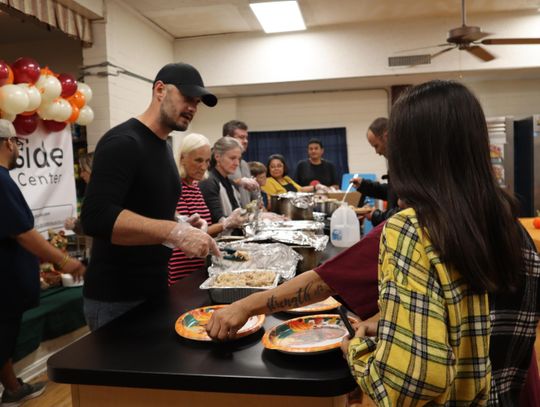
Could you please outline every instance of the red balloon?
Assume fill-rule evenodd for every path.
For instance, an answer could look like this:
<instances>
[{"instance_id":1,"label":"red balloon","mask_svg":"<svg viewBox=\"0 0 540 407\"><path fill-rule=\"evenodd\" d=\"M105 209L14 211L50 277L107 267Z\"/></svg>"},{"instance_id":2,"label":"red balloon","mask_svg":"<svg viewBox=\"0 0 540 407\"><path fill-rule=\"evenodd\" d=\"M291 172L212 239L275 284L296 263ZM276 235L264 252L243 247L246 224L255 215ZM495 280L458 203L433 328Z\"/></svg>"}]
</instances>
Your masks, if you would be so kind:
<instances>
[{"instance_id":1,"label":"red balloon","mask_svg":"<svg viewBox=\"0 0 540 407\"><path fill-rule=\"evenodd\" d=\"M26 136L32 134L36 129L38 125L38 120L39 118L37 114L27 116L23 115L17 115L13 123L17 134L22 136Z\"/></svg>"},{"instance_id":2,"label":"red balloon","mask_svg":"<svg viewBox=\"0 0 540 407\"><path fill-rule=\"evenodd\" d=\"M73 76L69 74L62 73L58 75L58 80L60 81L62 89L61 96L61 97L66 98L70 97L70 96L74 95L77 90L77 82Z\"/></svg>"},{"instance_id":3,"label":"red balloon","mask_svg":"<svg viewBox=\"0 0 540 407\"><path fill-rule=\"evenodd\" d=\"M0 86L2 86L6 84L9 84L10 70L11 72L9 65L4 60L0 60Z\"/></svg>"},{"instance_id":4,"label":"red balloon","mask_svg":"<svg viewBox=\"0 0 540 407\"><path fill-rule=\"evenodd\" d=\"M34 84L39 79L40 73L40 67L38 63L34 59L26 57L19 58L12 64L12 68L14 76L14 84L25 83Z\"/></svg>"},{"instance_id":5,"label":"red balloon","mask_svg":"<svg viewBox=\"0 0 540 407\"><path fill-rule=\"evenodd\" d=\"M67 123L65 122L59 122L52 120L44 120L42 121L47 131L52 132L57 132L62 130L66 127Z\"/></svg>"}]
</instances>

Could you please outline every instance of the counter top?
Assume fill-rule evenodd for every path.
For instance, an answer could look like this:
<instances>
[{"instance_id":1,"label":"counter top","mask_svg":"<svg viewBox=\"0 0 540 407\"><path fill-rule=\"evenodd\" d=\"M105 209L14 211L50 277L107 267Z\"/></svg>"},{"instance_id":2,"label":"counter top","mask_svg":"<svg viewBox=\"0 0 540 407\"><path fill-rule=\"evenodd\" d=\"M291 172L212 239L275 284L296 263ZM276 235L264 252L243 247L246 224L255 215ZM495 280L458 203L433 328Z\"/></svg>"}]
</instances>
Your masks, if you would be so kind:
<instances>
[{"instance_id":1,"label":"counter top","mask_svg":"<svg viewBox=\"0 0 540 407\"><path fill-rule=\"evenodd\" d=\"M521 223L522 223L533 240L535 244L538 251L540 251L540 229L538 229L534 228L533 223L533 219L535 218L520 218Z\"/></svg>"},{"instance_id":2,"label":"counter top","mask_svg":"<svg viewBox=\"0 0 540 407\"><path fill-rule=\"evenodd\" d=\"M146 303L57 353L48 360L48 375L51 380L62 383L211 392L329 397L341 395L351 391L357 386L339 349L322 354L312 355L291 355L265 349L260 340L265 330L231 343L197 342L178 337L174 329L175 321L184 311L211 304L207 293L197 287L206 279L206 272L198 271L169 289L168 295L159 302ZM269 329L284 320L295 316L284 314L266 317L264 328Z\"/></svg>"}]
</instances>

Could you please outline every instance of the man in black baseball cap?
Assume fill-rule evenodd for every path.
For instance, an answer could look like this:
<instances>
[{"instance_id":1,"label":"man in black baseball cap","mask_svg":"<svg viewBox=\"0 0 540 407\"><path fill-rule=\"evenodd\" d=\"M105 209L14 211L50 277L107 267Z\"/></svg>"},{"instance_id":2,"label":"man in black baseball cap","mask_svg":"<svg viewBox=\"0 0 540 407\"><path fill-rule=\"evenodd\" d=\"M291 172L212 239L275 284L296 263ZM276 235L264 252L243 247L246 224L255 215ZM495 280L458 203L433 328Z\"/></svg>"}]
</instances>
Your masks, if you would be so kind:
<instances>
[{"instance_id":1,"label":"man in black baseball cap","mask_svg":"<svg viewBox=\"0 0 540 407\"><path fill-rule=\"evenodd\" d=\"M204 104L210 107L217 105L217 97L208 91L205 87L202 79L198 71L191 65L183 63L171 63L166 65L158 72L154 81L154 86L158 80L166 84L173 84L178 88L183 95L191 97L200 97Z\"/></svg>"},{"instance_id":2,"label":"man in black baseball cap","mask_svg":"<svg viewBox=\"0 0 540 407\"><path fill-rule=\"evenodd\" d=\"M167 141L169 134L173 131L185 131L193 119L201 102L211 107L216 105L218 99L206 89L199 73L193 66L182 63L170 63L159 70L152 87L152 101L142 114L111 129L99 140L95 150L92 175L87 187L81 213L81 221L84 232L94 238L90 261L83 291L85 316L89 327L93 331L146 300L162 297L167 289L168 262L172 248L179 248L189 257L206 257L210 251L219 257L219 250L214 240L199 228L205 224L199 219L191 217L188 222L175 222L176 206L181 193L181 182L171 149Z\"/></svg>"}]
</instances>

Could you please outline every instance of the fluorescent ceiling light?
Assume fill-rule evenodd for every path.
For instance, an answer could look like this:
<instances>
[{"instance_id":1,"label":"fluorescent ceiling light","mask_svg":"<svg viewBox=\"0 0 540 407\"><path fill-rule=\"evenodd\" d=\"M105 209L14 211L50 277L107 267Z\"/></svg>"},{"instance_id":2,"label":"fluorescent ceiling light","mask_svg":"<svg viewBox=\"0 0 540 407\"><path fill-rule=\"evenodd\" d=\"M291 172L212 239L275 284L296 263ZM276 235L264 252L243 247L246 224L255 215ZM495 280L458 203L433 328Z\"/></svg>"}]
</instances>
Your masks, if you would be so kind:
<instances>
[{"instance_id":1,"label":"fluorescent ceiling light","mask_svg":"<svg viewBox=\"0 0 540 407\"><path fill-rule=\"evenodd\" d=\"M292 31L305 30L306 28L299 6L296 0L291 1L275 1L267 2L251 3L250 6L257 18L266 33L271 33Z\"/></svg>"}]
</instances>

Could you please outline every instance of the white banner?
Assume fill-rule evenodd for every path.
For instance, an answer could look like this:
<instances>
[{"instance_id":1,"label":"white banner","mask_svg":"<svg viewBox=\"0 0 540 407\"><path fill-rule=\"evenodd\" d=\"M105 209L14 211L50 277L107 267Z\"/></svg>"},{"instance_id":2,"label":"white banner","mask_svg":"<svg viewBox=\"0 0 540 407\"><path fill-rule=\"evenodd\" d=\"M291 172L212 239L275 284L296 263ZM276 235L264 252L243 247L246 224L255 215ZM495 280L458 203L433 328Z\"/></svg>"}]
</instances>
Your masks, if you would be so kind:
<instances>
[{"instance_id":1,"label":"white banner","mask_svg":"<svg viewBox=\"0 0 540 407\"><path fill-rule=\"evenodd\" d=\"M19 138L18 146L20 155L16 163L16 168L9 172L22 192L33 213L35 220L35 229L47 237L46 230L53 229L58 230L63 228L65 219L71 216L76 216L76 193L74 173L72 140L70 126L59 132L47 133L40 125L36 131L29 136Z\"/></svg>"}]
</instances>

